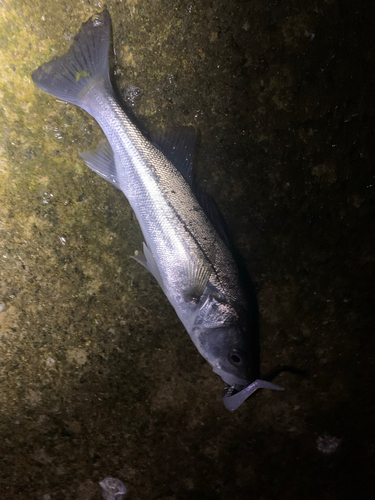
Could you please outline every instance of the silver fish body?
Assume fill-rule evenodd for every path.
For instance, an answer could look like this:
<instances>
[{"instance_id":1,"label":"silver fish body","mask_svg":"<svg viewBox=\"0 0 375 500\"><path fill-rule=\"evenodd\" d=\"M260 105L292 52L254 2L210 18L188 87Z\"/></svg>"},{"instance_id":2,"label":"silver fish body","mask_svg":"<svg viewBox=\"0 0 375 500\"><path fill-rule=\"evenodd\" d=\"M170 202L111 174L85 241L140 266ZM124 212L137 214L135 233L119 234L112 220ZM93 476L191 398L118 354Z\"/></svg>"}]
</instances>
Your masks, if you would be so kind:
<instances>
[{"instance_id":1,"label":"silver fish body","mask_svg":"<svg viewBox=\"0 0 375 500\"><path fill-rule=\"evenodd\" d=\"M240 283L238 270L231 253L193 193L190 173L180 172L162 152L144 136L128 117L114 94L109 77L108 57L110 42L110 17L106 10L84 23L68 53L41 66L32 75L36 85L50 94L78 105L94 117L101 127L108 141L96 150L81 155L89 167L121 189L132 206L142 230L145 241L143 255L134 258L154 275L185 327L198 350L224 382L241 390L248 384L251 378L251 359L248 323L248 307ZM268 383L267 388L280 389L272 384Z\"/></svg>"}]
</instances>

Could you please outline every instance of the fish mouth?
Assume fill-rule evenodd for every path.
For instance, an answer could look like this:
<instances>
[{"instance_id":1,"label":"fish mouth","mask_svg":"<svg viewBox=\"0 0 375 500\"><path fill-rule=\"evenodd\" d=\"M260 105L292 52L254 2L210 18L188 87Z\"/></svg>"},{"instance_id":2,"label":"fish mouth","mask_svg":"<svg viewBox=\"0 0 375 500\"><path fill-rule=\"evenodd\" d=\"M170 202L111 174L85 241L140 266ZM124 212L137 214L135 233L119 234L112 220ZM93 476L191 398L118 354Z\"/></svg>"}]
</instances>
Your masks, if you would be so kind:
<instances>
[{"instance_id":1,"label":"fish mouth","mask_svg":"<svg viewBox=\"0 0 375 500\"><path fill-rule=\"evenodd\" d=\"M243 389L248 383L248 382L245 378L241 378L227 371L226 371L219 366L213 368L213 372L220 376L223 381L230 386L241 386Z\"/></svg>"},{"instance_id":2,"label":"fish mouth","mask_svg":"<svg viewBox=\"0 0 375 500\"><path fill-rule=\"evenodd\" d=\"M229 411L233 411L236 409L257 390L262 388L280 391L284 391L284 388L270 382L260 379L256 379L248 385L244 385L234 384L224 389L223 396L223 401L225 406Z\"/></svg>"}]
</instances>

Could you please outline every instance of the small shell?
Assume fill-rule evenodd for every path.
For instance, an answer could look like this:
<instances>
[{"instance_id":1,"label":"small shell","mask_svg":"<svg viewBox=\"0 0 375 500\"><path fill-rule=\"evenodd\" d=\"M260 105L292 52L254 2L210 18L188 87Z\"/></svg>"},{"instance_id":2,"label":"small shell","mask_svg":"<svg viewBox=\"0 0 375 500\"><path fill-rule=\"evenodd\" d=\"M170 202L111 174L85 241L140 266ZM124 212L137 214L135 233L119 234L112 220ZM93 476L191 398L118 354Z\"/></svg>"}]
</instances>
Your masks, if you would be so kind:
<instances>
[{"instance_id":1,"label":"small shell","mask_svg":"<svg viewBox=\"0 0 375 500\"><path fill-rule=\"evenodd\" d=\"M123 500L127 492L127 489L124 483L120 480L116 478L112 478L108 477L110 478L106 478L99 483L102 489L102 495L105 500Z\"/></svg>"}]
</instances>

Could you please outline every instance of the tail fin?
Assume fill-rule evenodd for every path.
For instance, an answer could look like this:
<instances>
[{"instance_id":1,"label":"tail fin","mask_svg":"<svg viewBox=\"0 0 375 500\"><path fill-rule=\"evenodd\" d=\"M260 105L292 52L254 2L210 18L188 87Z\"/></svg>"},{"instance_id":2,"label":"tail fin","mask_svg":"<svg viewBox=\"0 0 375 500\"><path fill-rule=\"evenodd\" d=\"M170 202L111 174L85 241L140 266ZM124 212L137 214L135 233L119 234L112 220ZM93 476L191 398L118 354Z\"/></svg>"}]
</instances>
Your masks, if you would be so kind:
<instances>
[{"instance_id":1,"label":"tail fin","mask_svg":"<svg viewBox=\"0 0 375 500\"><path fill-rule=\"evenodd\" d=\"M87 105L84 101L84 89L93 82L92 77L96 80L109 81L109 51L111 36L111 22L109 12L105 10L92 16L88 21L84 23L75 37L72 45L67 53L60 57L42 65L32 73L32 78L36 86L48 93L56 97L79 106L88 111Z\"/></svg>"}]
</instances>

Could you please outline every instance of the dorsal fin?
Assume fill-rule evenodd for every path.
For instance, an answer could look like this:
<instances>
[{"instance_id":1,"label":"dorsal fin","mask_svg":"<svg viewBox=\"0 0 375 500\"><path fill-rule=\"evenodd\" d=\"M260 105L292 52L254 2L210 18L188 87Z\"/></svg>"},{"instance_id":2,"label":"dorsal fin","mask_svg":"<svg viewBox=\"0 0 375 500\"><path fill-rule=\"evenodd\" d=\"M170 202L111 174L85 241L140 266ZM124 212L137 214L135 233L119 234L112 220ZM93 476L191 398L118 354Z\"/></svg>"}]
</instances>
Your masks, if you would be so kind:
<instances>
[{"instance_id":1,"label":"dorsal fin","mask_svg":"<svg viewBox=\"0 0 375 500\"><path fill-rule=\"evenodd\" d=\"M225 220L213 198L203 190L195 185L193 191L200 205L205 213L207 217L218 233L222 240L229 249L230 247L230 242L226 230Z\"/></svg>"},{"instance_id":2,"label":"dorsal fin","mask_svg":"<svg viewBox=\"0 0 375 500\"><path fill-rule=\"evenodd\" d=\"M173 165L178 169L190 186L192 186L193 178L192 167L193 169L193 160L196 141L196 135L195 130L192 126L181 128L178 132L170 131L163 131L152 134L152 141L164 154Z\"/></svg>"},{"instance_id":3,"label":"dorsal fin","mask_svg":"<svg viewBox=\"0 0 375 500\"><path fill-rule=\"evenodd\" d=\"M226 232L224 219L217 205L211 196L193 183L193 160L196 141L196 136L195 129L191 126L183 128L177 132L171 131L164 131L153 134L152 137L153 142L165 155L181 173L192 189L203 210L225 244L230 247L229 239Z\"/></svg>"}]
</instances>

